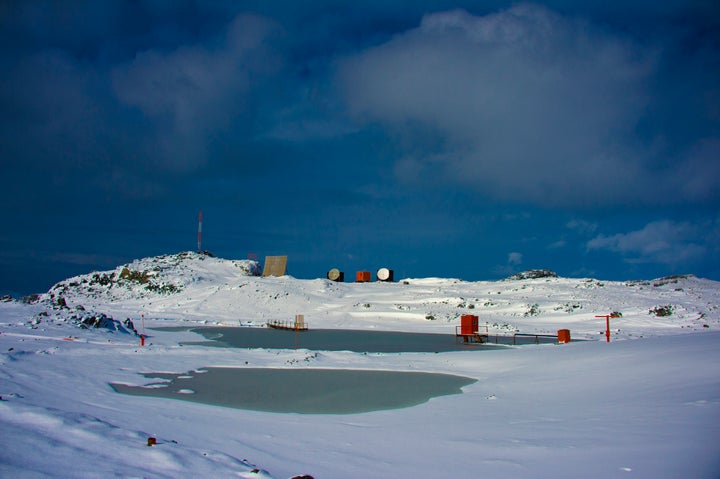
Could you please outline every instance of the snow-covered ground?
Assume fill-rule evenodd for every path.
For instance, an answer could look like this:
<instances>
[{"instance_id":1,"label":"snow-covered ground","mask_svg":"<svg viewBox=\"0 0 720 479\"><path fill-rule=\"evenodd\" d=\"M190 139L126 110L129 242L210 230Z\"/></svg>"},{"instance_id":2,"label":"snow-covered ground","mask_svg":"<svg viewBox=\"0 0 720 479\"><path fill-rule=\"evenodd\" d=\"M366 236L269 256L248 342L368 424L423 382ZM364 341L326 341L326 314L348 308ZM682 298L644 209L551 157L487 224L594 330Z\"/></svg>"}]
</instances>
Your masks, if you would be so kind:
<instances>
[{"instance_id":1,"label":"snow-covered ground","mask_svg":"<svg viewBox=\"0 0 720 479\"><path fill-rule=\"evenodd\" d=\"M440 278L402 279L393 283L335 283L331 281L249 276L254 264L187 253L140 260L113 270L66 279L32 302L0 302L0 477L149 477L156 478L211 477L287 478L307 474L317 478L616 478L720 478L720 283L688 276L649 281L616 282L549 277L491 282L471 282ZM240 367L373 369L449 373L477 379L462 394L438 397L416 407L349 415L282 414L233 409L178 400L131 396L115 393L108 383L146 384L141 372L187 372L213 366ZM451 342L461 314L475 314L491 333L552 333L569 328L573 337L593 340L562 345L535 345L495 351L383 354L294 350L228 349L181 345L182 341L200 339L194 332L154 332L155 326L261 325L270 320L289 320L302 313L310 328L342 328L445 333ZM127 318L150 335L144 348L123 323ZM612 342L605 343L605 320L594 316L611 314ZM148 448L147 438L156 437L158 444Z\"/></svg>"}]
</instances>

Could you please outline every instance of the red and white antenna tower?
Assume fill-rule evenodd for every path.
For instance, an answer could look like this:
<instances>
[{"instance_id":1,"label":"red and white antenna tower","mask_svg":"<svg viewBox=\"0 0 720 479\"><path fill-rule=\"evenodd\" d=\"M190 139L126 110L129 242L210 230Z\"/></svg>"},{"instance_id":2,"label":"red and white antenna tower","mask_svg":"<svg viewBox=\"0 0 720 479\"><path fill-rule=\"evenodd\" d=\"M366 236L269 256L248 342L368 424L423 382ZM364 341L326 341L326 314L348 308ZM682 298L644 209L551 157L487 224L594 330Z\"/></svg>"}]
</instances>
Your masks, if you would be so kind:
<instances>
[{"instance_id":1,"label":"red and white antenna tower","mask_svg":"<svg viewBox=\"0 0 720 479\"><path fill-rule=\"evenodd\" d=\"M199 212L198 233L198 254L202 251L201 247L202 237L202 211Z\"/></svg>"}]
</instances>

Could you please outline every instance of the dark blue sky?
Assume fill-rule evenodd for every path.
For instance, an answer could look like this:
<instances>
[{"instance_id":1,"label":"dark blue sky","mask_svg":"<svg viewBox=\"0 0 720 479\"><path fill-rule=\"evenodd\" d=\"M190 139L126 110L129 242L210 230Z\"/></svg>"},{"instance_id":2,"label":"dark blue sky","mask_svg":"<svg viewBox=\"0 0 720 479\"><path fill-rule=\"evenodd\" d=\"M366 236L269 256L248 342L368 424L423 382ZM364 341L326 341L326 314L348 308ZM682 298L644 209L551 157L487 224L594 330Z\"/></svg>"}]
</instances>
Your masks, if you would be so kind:
<instances>
[{"instance_id":1,"label":"dark blue sky","mask_svg":"<svg viewBox=\"0 0 720 479\"><path fill-rule=\"evenodd\" d=\"M225 258L288 254L290 274L300 278L321 277L337 266L351 278L356 270L395 269L395 277L445 276L469 280L496 279L530 268L551 268L563 276L623 280L687 273L720 280L720 8L715 1L553 1L517 4L503 1L124 1L4 1L0 6L0 145L3 219L0 229L0 293L40 293L67 276L111 268L135 258L196 249L197 212L204 211L203 248Z\"/></svg>"}]
</instances>

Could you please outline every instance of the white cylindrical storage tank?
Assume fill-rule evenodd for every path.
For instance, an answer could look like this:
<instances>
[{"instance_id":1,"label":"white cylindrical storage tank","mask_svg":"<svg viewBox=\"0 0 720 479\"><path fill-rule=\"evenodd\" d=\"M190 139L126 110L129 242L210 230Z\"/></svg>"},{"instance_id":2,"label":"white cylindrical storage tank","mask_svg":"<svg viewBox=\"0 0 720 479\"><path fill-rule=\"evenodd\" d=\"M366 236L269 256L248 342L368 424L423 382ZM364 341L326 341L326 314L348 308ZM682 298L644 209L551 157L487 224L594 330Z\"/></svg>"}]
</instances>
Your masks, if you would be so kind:
<instances>
[{"instance_id":1,"label":"white cylindrical storage tank","mask_svg":"<svg viewBox=\"0 0 720 479\"><path fill-rule=\"evenodd\" d=\"M379 281L388 282L392 282L394 279L394 271L387 268L380 268L376 273L378 282Z\"/></svg>"},{"instance_id":2,"label":"white cylindrical storage tank","mask_svg":"<svg viewBox=\"0 0 720 479\"><path fill-rule=\"evenodd\" d=\"M334 269L329 270L327 274L327 278L333 281L339 282L343 282L344 280L344 273L340 271L336 268L332 268Z\"/></svg>"}]
</instances>

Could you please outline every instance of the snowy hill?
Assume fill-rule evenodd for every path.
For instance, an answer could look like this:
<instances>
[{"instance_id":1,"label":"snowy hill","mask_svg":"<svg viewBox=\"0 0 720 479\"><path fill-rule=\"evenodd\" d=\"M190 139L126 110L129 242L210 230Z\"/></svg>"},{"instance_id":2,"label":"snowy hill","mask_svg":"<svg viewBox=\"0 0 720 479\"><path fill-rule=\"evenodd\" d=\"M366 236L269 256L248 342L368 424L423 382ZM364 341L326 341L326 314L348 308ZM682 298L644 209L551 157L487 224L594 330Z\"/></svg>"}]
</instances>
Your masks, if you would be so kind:
<instances>
[{"instance_id":1,"label":"snowy hill","mask_svg":"<svg viewBox=\"0 0 720 479\"><path fill-rule=\"evenodd\" d=\"M111 270L68 278L38 297L0 302L0 477L31 478L151 477L156 478L292 478L308 474L315 479L412 478L631 478L635 479L718 478L720 469L720 283L688 275L624 282L561 278L549 273L528 272L500 281L469 282L444 278L407 278L391 283L338 283L327 280L253 276L257 262L220 259L192 252L136 260ZM164 388L171 374L185 379L203 375L209 368L311 370L315 369L420 372L458 375L473 380L458 394L439 396L412 407L353 414L286 414L232 408L188 400L194 391L185 387L169 399L116 393L109 383ZM196 343L202 337L186 329L203 325L260 326L271 320L289 320L302 313L311 329L332 328L440 333L452 341L461 314L474 314L491 333L555 334L561 328L590 341L436 353L362 353L322 350L207 347ZM595 316L613 314L611 343L605 343L605 320ZM262 400L270 400L260 385L239 383ZM147 326L148 343L141 347L135 332ZM332 397L332 385L315 384L312 388ZM152 327L177 326L163 332Z\"/></svg>"},{"instance_id":2,"label":"snowy hill","mask_svg":"<svg viewBox=\"0 0 720 479\"><path fill-rule=\"evenodd\" d=\"M613 314L612 328L617 339L719 328L717 309L720 285L716 282L685 275L646 281L618 282L561 278L549 271L531 271L515 275L503 281L468 282L442 278L402 279L394 283L337 283L325 279L301 280L290 277L260 277L250 274L260 266L251 260L226 260L189 252L137 260L111 271L95 272L61 281L39 300L46 308L47 320L65 320L79 309L122 319L136 319L141 312L147 320L176 320L186 322L208 322L227 325L243 322L263 323L273 320L288 320L301 313L316 328L395 329L450 333L462 314L478 314L480 323L498 332L553 333L562 328L570 329L579 337L593 338L604 331L604 322L594 316Z\"/></svg>"},{"instance_id":3,"label":"snowy hill","mask_svg":"<svg viewBox=\"0 0 720 479\"><path fill-rule=\"evenodd\" d=\"M119 266L113 271L96 272L67 279L53 286L47 295L51 300L60 298L66 295L91 298L109 302L181 293L189 286L195 284L209 286L227 284L249 275L258 267L256 262L249 260L227 260L215 258L209 255L190 252L180 253L136 260L129 264Z\"/></svg>"}]
</instances>

